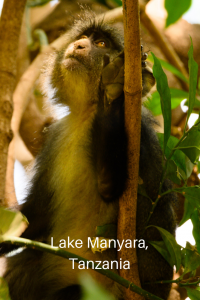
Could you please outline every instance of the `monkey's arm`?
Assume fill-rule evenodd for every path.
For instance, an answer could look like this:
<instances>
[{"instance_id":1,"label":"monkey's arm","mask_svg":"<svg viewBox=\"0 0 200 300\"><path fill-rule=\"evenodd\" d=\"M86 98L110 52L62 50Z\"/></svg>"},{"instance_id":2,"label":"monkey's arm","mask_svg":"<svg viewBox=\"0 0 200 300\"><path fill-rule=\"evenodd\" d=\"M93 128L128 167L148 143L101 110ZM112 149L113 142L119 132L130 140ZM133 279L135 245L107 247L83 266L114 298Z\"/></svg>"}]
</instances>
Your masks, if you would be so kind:
<instances>
[{"instance_id":1,"label":"monkey's arm","mask_svg":"<svg viewBox=\"0 0 200 300\"><path fill-rule=\"evenodd\" d=\"M112 201L122 193L124 188L126 176L126 137L124 127L124 102L123 85L124 81L123 58L117 57L114 61L105 67L102 74L102 84L100 94L100 99L98 105L97 113L93 122L92 133L92 141L91 141L95 170L97 177L98 191L105 201Z\"/></svg>"}]
</instances>

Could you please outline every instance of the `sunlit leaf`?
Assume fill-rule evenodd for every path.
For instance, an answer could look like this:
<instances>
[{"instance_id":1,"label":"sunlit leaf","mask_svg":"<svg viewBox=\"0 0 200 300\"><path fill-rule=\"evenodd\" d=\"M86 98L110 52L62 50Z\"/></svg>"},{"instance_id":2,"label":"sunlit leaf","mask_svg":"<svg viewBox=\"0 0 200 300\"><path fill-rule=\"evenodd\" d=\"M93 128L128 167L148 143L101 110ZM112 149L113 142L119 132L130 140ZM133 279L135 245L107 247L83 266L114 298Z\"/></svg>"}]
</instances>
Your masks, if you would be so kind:
<instances>
[{"instance_id":1,"label":"sunlit leaf","mask_svg":"<svg viewBox=\"0 0 200 300\"><path fill-rule=\"evenodd\" d=\"M27 6L30 7L42 6L46 4L52 0L28 0L27 2Z\"/></svg>"},{"instance_id":2,"label":"sunlit leaf","mask_svg":"<svg viewBox=\"0 0 200 300\"><path fill-rule=\"evenodd\" d=\"M159 93L157 91L153 93L152 93L151 97L148 102L147 100L144 104L153 114L155 116L162 114L160 99ZM170 89L171 99L171 109L173 109L180 105L181 102L185 99L189 97L189 95L187 92L177 89Z\"/></svg>"},{"instance_id":3,"label":"sunlit leaf","mask_svg":"<svg viewBox=\"0 0 200 300\"><path fill-rule=\"evenodd\" d=\"M175 4L174 1L175 0L165 0L165 9L167 10L168 14L168 16L166 20L166 27L174 23L188 10L191 5L191 0L176 0Z\"/></svg>"},{"instance_id":4,"label":"sunlit leaf","mask_svg":"<svg viewBox=\"0 0 200 300\"><path fill-rule=\"evenodd\" d=\"M11 300L10 296L9 295L9 291L8 286L6 282L3 278L0 277L0 299L3 300Z\"/></svg>"},{"instance_id":5,"label":"sunlit leaf","mask_svg":"<svg viewBox=\"0 0 200 300\"><path fill-rule=\"evenodd\" d=\"M162 67L167 70L168 70L172 73L177 77L186 82L187 83L189 82L187 78L185 78L185 76L177 69L172 65L166 61L159 58L158 58L160 62ZM148 59L147 60L151 62L153 62L154 61L152 56L150 55L148 55Z\"/></svg>"},{"instance_id":6,"label":"sunlit leaf","mask_svg":"<svg viewBox=\"0 0 200 300\"><path fill-rule=\"evenodd\" d=\"M152 54L154 61L153 70L153 74L156 80L157 88L158 93L159 91L160 97L162 113L164 118L164 152L165 154L165 150L167 143L167 142L170 136L171 130L171 100L170 91L168 86L167 77L163 70L159 61L153 53Z\"/></svg>"},{"instance_id":7,"label":"sunlit leaf","mask_svg":"<svg viewBox=\"0 0 200 300\"><path fill-rule=\"evenodd\" d=\"M195 100L195 101L193 109L193 113L198 113L200 109L200 99L199 101L196 97ZM184 102L184 106L189 106L189 101L188 100Z\"/></svg>"},{"instance_id":8,"label":"sunlit leaf","mask_svg":"<svg viewBox=\"0 0 200 300\"><path fill-rule=\"evenodd\" d=\"M188 63L189 73L189 105L187 117L187 122L195 104L195 99L197 84L198 66L198 65L195 61L193 57L193 47L192 38L191 40L191 45L188 53L189 59Z\"/></svg>"},{"instance_id":9,"label":"sunlit leaf","mask_svg":"<svg viewBox=\"0 0 200 300\"><path fill-rule=\"evenodd\" d=\"M186 249L183 249L181 254L182 254L184 261L184 274L186 274L197 269L200 265L200 256L197 251L188 249L184 248Z\"/></svg>"},{"instance_id":10,"label":"sunlit leaf","mask_svg":"<svg viewBox=\"0 0 200 300\"><path fill-rule=\"evenodd\" d=\"M184 287L187 291L188 297L192 300L199 300L200 298L200 291L188 288L189 287Z\"/></svg>"},{"instance_id":11,"label":"sunlit leaf","mask_svg":"<svg viewBox=\"0 0 200 300\"><path fill-rule=\"evenodd\" d=\"M82 300L114 300L114 299L113 295L110 294L95 281L92 278L92 277L85 273L85 274L79 277L79 280L83 290L83 295L81 299Z\"/></svg>"},{"instance_id":12,"label":"sunlit leaf","mask_svg":"<svg viewBox=\"0 0 200 300\"><path fill-rule=\"evenodd\" d=\"M20 213L22 212L16 212L7 210L1 207L0 209L0 242L2 238L1 235L5 234L11 236L20 236L23 231L27 228L28 224L28 222L26 218Z\"/></svg>"},{"instance_id":13,"label":"sunlit leaf","mask_svg":"<svg viewBox=\"0 0 200 300\"><path fill-rule=\"evenodd\" d=\"M185 198L184 205L184 214L180 223L179 226L181 226L188 220L189 220L191 216L194 211L195 208L190 202L187 198Z\"/></svg>"}]
</instances>

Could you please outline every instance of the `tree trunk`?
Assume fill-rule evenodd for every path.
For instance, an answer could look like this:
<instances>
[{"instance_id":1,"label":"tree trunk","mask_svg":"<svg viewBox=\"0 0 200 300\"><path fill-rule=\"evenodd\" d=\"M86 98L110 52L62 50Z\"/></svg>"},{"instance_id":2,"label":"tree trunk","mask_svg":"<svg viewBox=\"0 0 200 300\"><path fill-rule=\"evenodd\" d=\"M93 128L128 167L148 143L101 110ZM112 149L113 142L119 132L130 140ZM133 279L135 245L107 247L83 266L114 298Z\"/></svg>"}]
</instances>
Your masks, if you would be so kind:
<instances>
[{"instance_id":1,"label":"tree trunk","mask_svg":"<svg viewBox=\"0 0 200 300\"><path fill-rule=\"evenodd\" d=\"M26 0L4 0L4 3L1 17L0 26L0 94L0 160L0 205L4 205L5 182L6 174L7 159L8 147L10 142L12 138L12 133L10 123L13 111L13 107L12 96L15 85L16 79L16 64L18 44L20 31Z\"/></svg>"}]
</instances>

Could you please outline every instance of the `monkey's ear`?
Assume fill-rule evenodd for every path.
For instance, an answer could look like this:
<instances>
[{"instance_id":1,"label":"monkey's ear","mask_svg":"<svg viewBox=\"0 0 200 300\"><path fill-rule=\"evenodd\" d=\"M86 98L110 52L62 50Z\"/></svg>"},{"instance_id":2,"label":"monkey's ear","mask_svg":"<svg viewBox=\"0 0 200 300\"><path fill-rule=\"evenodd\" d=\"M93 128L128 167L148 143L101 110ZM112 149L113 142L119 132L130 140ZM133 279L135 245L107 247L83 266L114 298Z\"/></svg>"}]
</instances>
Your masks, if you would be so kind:
<instances>
[{"instance_id":1,"label":"monkey's ear","mask_svg":"<svg viewBox=\"0 0 200 300\"><path fill-rule=\"evenodd\" d=\"M142 68L142 84L143 88L142 93L142 97L144 97L149 93L151 89L155 84L155 79L152 72L151 68L147 66L148 67Z\"/></svg>"}]
</instances>

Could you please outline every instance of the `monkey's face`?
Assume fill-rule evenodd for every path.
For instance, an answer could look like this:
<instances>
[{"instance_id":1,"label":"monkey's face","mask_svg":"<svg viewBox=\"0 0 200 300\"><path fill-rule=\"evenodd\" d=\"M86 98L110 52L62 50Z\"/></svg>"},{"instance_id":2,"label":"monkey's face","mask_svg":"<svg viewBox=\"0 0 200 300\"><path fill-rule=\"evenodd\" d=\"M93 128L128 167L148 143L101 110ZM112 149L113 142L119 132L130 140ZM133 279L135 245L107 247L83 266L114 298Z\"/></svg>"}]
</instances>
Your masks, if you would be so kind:
<instances>
[{"instance_id":1,"label":"monkey's face","mask_svg":"<svg viewBox=\"0 0 200 300\"><path fill-rule=\"evenodd\" d=\"M109 55L111 51L112 45L111 41L100 33L93 32L91 33L86 33L80 36L73 42L68 46L64 54L62 68L64 73L64 70L71 71L76 71L80 72L83 71L87 73L102 70L103 66L104 58L105 55Z\"/></svg>"},{"instance_id":2,"label":"monkey's face","mask_svg":"<svg viewBox=\"0 0 200 300\"><path fill-rule=\"evenodd\" d=\"M55 67L53 77L54 84L58 89L58 93L65 95L65 100L72 109L73 102L79 103L78 105L85 106L85 103L94 103L98 100L99 86L100 84L102 71L105 65L116 56L119 52L111 38L107 37L101 30L96 30L94 28L86 30L76 37L62 52L58 54L58 58ZM82 99L84 94L84 100Z\"/></svg>"},{"instance_id":3,"label":"monkey's face","mask_svg":"<svg viewBox=\"0 0 200 300\"><path fill-rule=\"evenodd\" d=\"M94 90L97 90L97 86L99 86L102 70L105 64L105 60L109 60L111 52L114 52L114 46L111 40L105 36L102 32L94 31L89 32L89 30L78 36L76 40L69 44L63 55L63 58L61 66L62 73L64 77L67 81L74 76L79 79L79 85L82 81L83 86L85 83L87 87L92 85Z\"/></svg>"}]
</instances>

